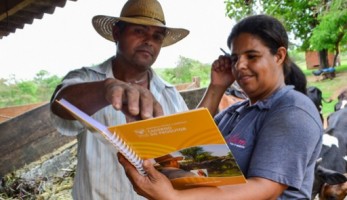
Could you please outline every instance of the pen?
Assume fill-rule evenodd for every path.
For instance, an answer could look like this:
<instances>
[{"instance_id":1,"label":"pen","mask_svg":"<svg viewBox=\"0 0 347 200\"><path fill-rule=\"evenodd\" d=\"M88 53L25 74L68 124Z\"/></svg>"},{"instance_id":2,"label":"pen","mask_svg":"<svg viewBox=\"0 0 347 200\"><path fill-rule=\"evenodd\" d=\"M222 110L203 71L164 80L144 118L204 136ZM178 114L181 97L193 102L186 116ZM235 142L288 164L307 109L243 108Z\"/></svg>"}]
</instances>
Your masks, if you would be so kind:
<instances>
[{"instance_id":1,"label":"pen","mask_svg":"<svg viewBox=\"0 0 347 200\"><path fill-rule=\"evenodd\" d=\"M226 52L223 48L220 48L220 49L224 54L225 56L229 56L230 58L230 54Z\"/></svg>"}]
</instances>

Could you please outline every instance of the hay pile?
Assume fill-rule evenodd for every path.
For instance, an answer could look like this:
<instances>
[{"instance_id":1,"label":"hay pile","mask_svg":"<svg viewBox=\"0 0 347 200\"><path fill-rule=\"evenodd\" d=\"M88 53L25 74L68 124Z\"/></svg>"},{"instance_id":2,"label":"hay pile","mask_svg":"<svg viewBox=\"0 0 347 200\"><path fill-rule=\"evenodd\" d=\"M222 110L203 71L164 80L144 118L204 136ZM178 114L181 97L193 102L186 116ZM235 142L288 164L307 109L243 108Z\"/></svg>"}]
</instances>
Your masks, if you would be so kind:
<instances>
[{"instance_id":1,"label":"hay pile","mask_svg":"<svg viewBox=\"0 0 347 200\"><path fill-rule=\"evenodd\" d=\"M72 199L71 195L71 191L77 163L77 147L76 142L72 142L67 144L53 152L44 156L38 160L12 172L0 178L0 200L16 199L23 200L67 200Z\"/></svg>"},{"instance_id":2,"label":"hay pile","mask_svg":"<svg viewBox=\"0 0 347 200\"><path fill-rule=\"evenodd\" d=\"M38 177L34 179L26 179L16 176L15 173L11 173L1 179L0 186L0 199L15 199L32 200L30 199L45 200L71 199L71 191L73 183L73 179L75 174L75 170L68 170L66 169L62 176L44 177Z\"/></svg>"}]
</instances>

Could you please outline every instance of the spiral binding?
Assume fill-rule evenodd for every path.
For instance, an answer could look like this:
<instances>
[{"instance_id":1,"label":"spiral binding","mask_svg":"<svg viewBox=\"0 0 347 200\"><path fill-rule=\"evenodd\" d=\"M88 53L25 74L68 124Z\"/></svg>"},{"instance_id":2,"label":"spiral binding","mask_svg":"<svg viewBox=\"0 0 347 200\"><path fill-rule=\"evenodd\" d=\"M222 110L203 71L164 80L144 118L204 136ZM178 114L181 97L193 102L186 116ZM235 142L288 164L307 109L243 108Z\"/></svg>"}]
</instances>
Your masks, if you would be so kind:
<instances>
[{"instance_id":1,"label":"spiral binding","mask_svg":"<svg viewBox=\"0 0 347 200\"><path fill-rule=\"evenodd\" d=\"M133 164L141 175L145 176L146 174L146 173L142 166L143 166L143 160L126 144L122 138L120 138L115 132L114 134L106 133L107 134L106 136L112 144L114 144L118 150L119 151L126 157L129 162Z\"/></svg>"},{"instance_id":2,"label":"spiral binding","mask_svg":"<svg viewBox=\"0 0 347 200\"><path fill-rule=\"evenodd\" d=\"M92 118L88 115L64 99L60 99L62 100L56 101L72 113L76 118L89 125L93 126L94 129L98 130L98 132L101 132L104 137L105 138L113 144L118 150L120 152L129 160L129 162L133 164L141 175L146 175L146 173L142 166L143 165L143 161L117 134L113 134L107 130L104 129L108 129L107 128L99 122Z\"/></svg>"}]
</instances>

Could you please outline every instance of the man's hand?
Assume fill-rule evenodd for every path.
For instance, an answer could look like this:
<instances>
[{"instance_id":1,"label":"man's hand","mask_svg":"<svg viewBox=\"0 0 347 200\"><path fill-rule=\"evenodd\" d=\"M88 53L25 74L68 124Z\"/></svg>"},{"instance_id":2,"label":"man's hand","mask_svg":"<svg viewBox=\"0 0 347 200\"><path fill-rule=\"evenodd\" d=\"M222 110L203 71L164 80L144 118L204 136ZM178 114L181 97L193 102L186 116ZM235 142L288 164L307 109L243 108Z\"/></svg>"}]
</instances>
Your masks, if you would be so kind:
<instances>
[{"instance_id":1,"label":"man's hand","mask_svg":"<svg viewBox=\"0 0 347 200\"><path fill-rule=\"evenodd\" d=\"M163 111L161 106L149 90L140 86L133 84L128 83L115 79L106 79L105 82L105 99L117 110L121 110L128 118L132 119L131 121L138 119L146 119L155 117L163 115Z\"/></svg>"}]
</instances>

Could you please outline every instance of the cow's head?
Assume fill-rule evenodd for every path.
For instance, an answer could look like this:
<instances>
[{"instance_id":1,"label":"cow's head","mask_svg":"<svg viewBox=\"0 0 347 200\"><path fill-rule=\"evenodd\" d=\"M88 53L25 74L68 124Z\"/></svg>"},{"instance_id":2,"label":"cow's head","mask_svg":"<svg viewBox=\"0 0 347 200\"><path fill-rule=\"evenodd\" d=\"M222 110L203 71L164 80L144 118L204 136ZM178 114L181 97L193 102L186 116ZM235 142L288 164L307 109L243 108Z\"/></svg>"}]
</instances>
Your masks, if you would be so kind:
<instances>
[{"instance_id":1,"label":"cow's head","mask_svg":"<svg viewBox=\"0 0 347 200\"><path fill-rule=\"evenodd\" d=\"M329 198L326 197L339 196L341 195L337 195L343 193L341 189L337 191L338 185L346 184L347 180L347 177L343 174L338 172L334 170L328 169L320 165L322 161L323 160L319 159L316 164L315 171L315 175L312 192L312 198L313 198L318 194L321 200L322 199L328 200ZM332 188L336 189L337 190L332 190Z\"/></svg>"},{"instance_id":2,"label":"cow's head","mask_svg":"<svg viewBox=\"0 0 347 200\"><path fill-rule=\"evenodd\" d=\"M338 101L335 105L335 111L337 111L344 108L347 108L347 89L343 90L338 96Z\"/></svg>"},{"instance_id":3,"label":"cow's head","mask_svg":"<svg viewBox=\"0 0 347 200\"><path fill-rule=\"evenodd\" d=\"M319 199L322 200L344 200L347 195L347 182L342 183L336 184L331 185L327 183L325 183L322 187L319 195ZM345 176L346 178L346 173Z\"/></svg>"}]
</instances>

